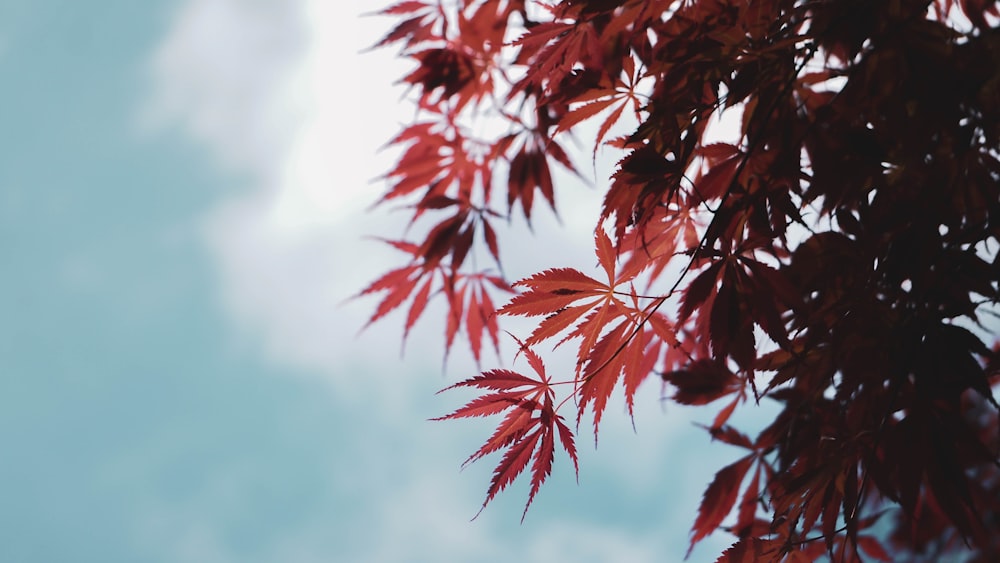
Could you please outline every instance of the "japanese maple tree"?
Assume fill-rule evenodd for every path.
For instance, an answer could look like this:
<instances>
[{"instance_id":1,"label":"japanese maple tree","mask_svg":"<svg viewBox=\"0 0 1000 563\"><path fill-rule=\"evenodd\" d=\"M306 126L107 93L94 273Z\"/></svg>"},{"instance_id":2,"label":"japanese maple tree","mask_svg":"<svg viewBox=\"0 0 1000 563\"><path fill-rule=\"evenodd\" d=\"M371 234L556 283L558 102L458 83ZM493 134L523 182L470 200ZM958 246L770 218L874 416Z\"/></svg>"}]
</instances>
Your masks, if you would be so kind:
<instances>
[{"instance_id":1,"label":"japanese maple tree","mask_svg":"<svg viewBox=\"0 0 1000 563\"><path fill-rule=\"evenodd\" d=\"M418 110L392 143L401 151L382 202L403 203L410 216L407 239L388 241L404 255L401 264L361 292L381 296L372 321L403 307L407 333L434 298L448 305L443 346L450 350L461 336L478 363L487 347L498 349L504 315L536 319L534 331L514 337L531 372L495 368L452 386L478 390L481 395L442 419L500 415L496 430L468 461L496 453L499 459L483 506L522 473L530 478L529 506L562 449L576 465L574 438L583 417L592 418L595 436L613 391L621 390L631 412L638 385L652 377L663 381L674 402L717 409L707 435L744 451L709 484L693 524L691 546L719 528L734 535L720 561L882 560L961 553L980 561L1000 561L1000 473L997 405L991 390L999 380L996 337L1000 271L1000 6L984 0L408 0L384 10L398 22L378 45L397 47L414 65L405 77ZM503 236L517 213L530 221L540 201L557 209L554 170L599 154L620 153L593 229L597 268L593 273L558 264L518 280L501 275ZM775 400L781 411L758 435L750 436L729 424L735 410ZM546 372L541 344L574 347L575 365ZM595 136L592 152L569 152L565 141L585 130Z\"/></svg>"}]
</instances>

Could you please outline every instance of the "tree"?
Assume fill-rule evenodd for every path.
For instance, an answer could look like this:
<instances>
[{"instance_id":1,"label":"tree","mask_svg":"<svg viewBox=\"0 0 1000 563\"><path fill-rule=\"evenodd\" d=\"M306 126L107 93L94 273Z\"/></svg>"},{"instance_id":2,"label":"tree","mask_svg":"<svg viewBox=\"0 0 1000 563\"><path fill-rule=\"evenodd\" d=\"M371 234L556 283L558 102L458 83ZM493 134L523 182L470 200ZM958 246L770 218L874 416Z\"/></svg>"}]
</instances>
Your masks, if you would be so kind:
<instances>
[{"instance_id":1,"label":"tree","mask_svg":"<svg viewBox=\"0 0 1000 563\"><path fill-rule=\"evenodd\" d=\"M378 45L396 45L416 66L406 77L419 112L392 142L402 152L381 202L407 202L413 239L388 241L405 255L405 264L379 278L361 293L381 295L372 322L403 306L407 333L434 297L447 302L446 351L462 333L478 363L486 339L496 349L501 335L497 317L516 315L537 319L536 329L516 341L532 372L493 369L453 386L480 390L479 396L443 419L503 415L495 433L468 460L500 454L484 505L522 473L530 473L529 505L553 466L557 443L576 464L572 418L592 417L595 436L610 395L621 387L631 413L638 384L656 376L669 384L674 402L690 405L721 404L707 434L746 453L716 473L693 523L691 545L721 527L735 536L720 561L803 561L827 555L839 561L967 552L973 560L1000 561L1000 473L997 404L991 390L1000 378L994 320L1000 292L1000 8L983 0L561 0L409 0L383 11L400 21ZM576 171L563 140L596 124L593 158L601 150L621 152L595 224L596 274L557 265L512 284L499 273L501 223L520 212L529 222L540 198L556 209L553 166ZM758 436L750 437L728 423L735 409L775 400L783 409ZM577 348L571 381L551 380L536 349L544 341ZM478 271L468 258L473 248L483 248L497 266ZM732 136L719 140L720 123L733 123Z\"/></svg>"}]
</instances>

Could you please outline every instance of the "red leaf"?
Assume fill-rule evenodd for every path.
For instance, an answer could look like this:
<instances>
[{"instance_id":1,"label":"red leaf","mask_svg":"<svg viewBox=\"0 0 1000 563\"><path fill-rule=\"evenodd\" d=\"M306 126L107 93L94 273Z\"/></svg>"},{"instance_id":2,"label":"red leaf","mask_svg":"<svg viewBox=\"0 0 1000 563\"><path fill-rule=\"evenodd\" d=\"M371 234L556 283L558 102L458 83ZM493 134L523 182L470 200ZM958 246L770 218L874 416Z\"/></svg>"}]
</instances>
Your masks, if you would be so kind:
<instances>
[{"instance_id":1,"label":"red leaf","mask_svg":"<svg viewBox=\"0 0 1000 563\"><path fill-rule=\"evenodd\" d=\"M529 346L555 336L568 328L581 318L590 309L590 305L580 305L578 306L566 307L547 317L541 321L526 341Z\"/></svg>"},{"instance_id":2,"label":"red leaf","mask_svg":"<svg viewBox=\"0 0 1000 563\"><path fill-rule=\"evenodd\" d=\"M435 266L451 251L458 255L460 251L460 247L464 245L463 237L460 232L466 218L464 213L460 213L441 222L429 232L425 241L420 248L420 253L428 265ZM460 267L460 262L451 264L456 268Z\"/></svg>"},{"instance_id":3,"label":"red leaf","mask_svg":"<svg viewBox=\"0 0 1000 563\"><path fill-rule=\"evenodd\" d=\"M430 7L424 2L416 0L406 0L393 5L381 11L380 14L393 15L412 13Z\"/></svg>"},{"instance_id":4,"label":"red leaf","mask_svg":"<svg viewBox=\"0 0 1000 563\"><path fill-rule=\"evenodd\" d=\"M472 246L474 237L474 223L470 223L463 229L458 234L455 238L452 250L452 257L450 267L454 269L459 269L462 265L468 253Z\"/></svg>"},{"instance_id":5,"label":"red leaf","mask_svg":"<svg viewBox=\"0 0 1000 563\"><path fill-rule=\"evenodd\" d=\"M387 292L366 324L367 327L400 306L407 299L422 275L427 272L419 266L412 265L393 270L379 278L359 293L357 297L377 292Z\"/></svg>"},{"instance_id":6,"label":"red leaf","mask_svg":"<svg viewBox=\"0 0 1000 563\"><path fill-rule=\"evenodd\" d=\"M534 192L537 188L553 209L555 209L554 190L546 154L535 149L524 148L510 160L508 179L508 212L513 209L515 202L520 201L524 217L530 221L534 198Z\"/></svg>"},{"instance_id":7,"label":"red leaf","mask_svg":"<svg viewBox=\"0 0 1000 563\"><path fill-rule=\"evenodd\" d=\"M494 351L499 355L499 328L497 320L497 314L496 309L485 287L481 287L480 304L479 309L485 314L486 311L491 312L486 315L485 324L485 329L493 345Z\"/></svg>"},{"instance_id":8,"label":"red leaf","mask_svg":"<svg viewBox=\"0 0 1000 563\"><path fill-rule=\"evenodd\" d=\"M518 341L521 346L521 352L524 353L530 365L542 382L547 383L548 379L545 370L544 364L541 357L523 343Z\"/></svg>"},{"instance_id":9,"label":"red leaf","mask_svg":"<svg viewBox=\"0 0 1000 563\"><path fill-rule=\"evenodd\" d=\"M668 346L677 348L680 344L677 338L676 330L670 321L663 315L659 313L653 313L647 317L647 321L654 331L657 337Z\"/></svg>"},{"instance_id":10,"label":"red leaf","mask_svg":"<svg viewBox=\"0 0 1000 563\"><path fill-rule=\"evenodd\" d=\"M479 363L482 343L482 333L486 324L486 315L493 312L485 312L479 306L478 292L474 290L470 292L470 303L467 309L465 323L467 333L469 340L470 349L477 364Z\"/></svg>"},{"instance_id":11,"label":"red leaf","mask_svg":"<svg viewBox=\"0 0 1000 563\"><path fill-rule=\"evenodd\" d=\"M769 560L762 556L766 553L771 553L771 559L776 559L771 551L766 546L766 542L756 537L744 537L728 548L717 558L716 563L756 563Z\"/></svg>"},{"instance_id":12,"label":"red leaf","mask_svg":"<svg viewBox=\"0 0 1000 563\"><path fill-rule=\"evenodd\" d=\"M559 122L556 132L569 130L581 122L590 118L600 113L612 105L617 100L614 98L607 98L605 99L599 99L579 106L565 114ZM606 93L613 93L613 90Z\"/></svg>"},{"instance_id":13,"label":"red leaf","mask_svg":"<svg viewBox=\"0 0 1000 563\"><path fill-rule=\"evenodd\" d=\"M576 475L578 478L579 468L577 454L572 431L563 421L562 416L557 416L555 420L556 426L558 430L560 441L563 447L573 462Z\"/></svg>"},{"instance_id":14,"label":"red leaf","mask_svg":"<svg viewBox=\"0 0 1000 563\"><path fill-rule=\"evenodd\" d=\"M481 396L474 399L461 408L448 415L431 420L439 420L487 416L499 413L509 408L516 406L521 402L522 394L516 393L495 393Z\"/></svg>"},{"instance_id":15,"label":"red leaf","mask_svg":"<svg viewBox=\"0 0 1000 563\"><path fill-rule=\"evenodd\" d=\"M573 291L562 293L529 291L529 292L514 296L508 303L499 310L499 314L510 315L537 316L550 314L554 311L560 311L585 296Z\"/></svg>"},{"instance_id":16,"label":"red leaf","mask_svg":"<svg viewBox=\"0 0 1000 563\"><path fill-rule=\"evenodd\" d=\"M733 400L725 407L719 411L713 421L712 428L722 428L728 421L737 406L743 399L743 394L739 394L733 398Z\"/></svg>"},{"instance_id":17,"label":"red leaf","mask_svg":"<svg viewBox=\"0 0 1000 563\"><path fill-rule=\"evenodd\" d=\"M597 439L597 432L602 415L613 390L625 365L625 356L620 352L626 341L627 330L631 327L629 322L623 321L605 335L601 339L591 350L583 374L583 381L579 393L580 399L578 412L581 416L588 405L592 405L594 419L595 443Z\"/></svg>"},{"instance_id":18,"label":"red leaf","mask_svg":"<svg viewBox=\"0 0 1000 563\"><path fill-rule=\"evenodd\" d=\"M424 21L426 16L417 16L401 22L382 38L374 47L380 47L392 44L410 36L411 40L407 42L411 44L430 38L430 33Z\"/></svg>"},{"instance_id":19,"label":"red leaf","mask_svg":"<svg viewBox=\"0 0 1000 563\"><path fill-rule=\"evenodd\" d=\"M548 383L541 357L518 340L530 365L539 376L537 380L509 370L492 370L453 385L444 390L467 387L494 391L476 398L452 413L433 420L456 419L494 415L509 410L488 440L462 464L465 465L505 448L507 449L494 471L483 507L525 470L533 455L531 485L525 513L545 480L551 472L554 456L555 433L559 433L559 440L578 472L577 453L571 431L554 411L552 390Z\"/></svg>"},{"instance_id":20,"label":"red leaf","mask_svg":"<svg viewBox=\"0 0 1000 563\"><path fill-rule=\"evenodd\" d=\"M523 523L528 509L540 487L551 473L554 457L554 438L550 424L548 431L541 432L541 438L534 456L529 494L528 499L521 517ZM545 427L543 420L543 430Z\"/></svg>"},{"instance_id":21,"label":"red leaf","mask_svg":"<svg viewBox=\"0 0 1000 563\"><path fill-rule=\"evenodd\" d=\"M754 450L754 443L744 434L730 426L719 426L705 427L710 433L713 439L731 445L744 448L750 450Z\"/></svg>"},{"instance_id":22,"label":"red leaf","mask_svg":"<svg viewBox=\"0 0 1000 563\"><path fill-rule=\"evenodd\" d=\"M595 233L595 247L596 253L599 263L605 271L608 281L608 288L621 282L616 280L615 275L615 270L617 255L610 239L603 229L598 229Z\"/></svg>"},{"instance_id":23,"label":"red leaf","mask_svg":"<svg viewBox=\"0 0 1000 563\"><path fill-rule=\"evenodd\" d=\"M584 310L574 309L568 316L559 318L552 315L559 315L566 308L578 300L603 296L607 298L612 290L607 286L574 269L563 268L543 271L514 285L529 288L527 292L516 296L498 312L502 314L509 315L537 316L546 315L551 321L538 328L529 340L531 344L555 335L560 330L564 329L596 302L591 302Z\"/></svg>"},{"instance_id":24,"label":"red leaf","mask_svg":"<svg viewBox=\"0 0 1000 563\"><path fill-rule=\"evenodd\" d=\"M442 392L448 390L465 387L471 387L496 390L500 391L516 389L516 388L526 386L534 390L545 384L543 382L529 378L511 370L499 369L495 369L487 371L480 375L452 385L442 390Z\"/></svg>"},{"instance_id":25,"label":"red leaf","mask_svg":"<svg viewBox=\"0 0 1000 563\"><path fill-rule=\"evenodd\" d=\"M449 306L445 335L446 339L446 352L449 351L458 333L464 324L469 343L469 348L478 363L480 357L483 332L487 333L491 340L495 350L499 350L498 334L499 330L496 320L496 312L487 290L487 285L506 290L510 290L501 280L484 274L466 275L452 273L446 274L444 290Z\"/></svg>"},{"instance_id":26,"label":"red leaf","mask_svg":"<svg viewBox=\"0 0 1000 563\"><path fill-rule=\"evenodd\" d=\"M448 302L449 310L445 330L445 347L446 355L450 350L461 327L465 309L465 296L468 285L453 278L450 282L445 284L445 292Z\"/></svg>"},{"instance_id":27,"label":"red leaf","mask_svg":"<svg viewBox=\"0 0 1000 563\"><path fill-rule=\"evenodd\" d=\"M761 472L761 467L759 463L744 493L740 504L736 523L733 528L735 534L742 537L749 533L756 519L757 508L760 503L759 485Z\"/></svg>"},{"instance_id":28,"label":"red leaf","mask_svg":"<svg viewBox=\"0 0 1000 563\"><path fill-rule=\"evenodd\" d=\"M623 382L626 404L630 417L634 416L634 403L635 395L639 387L653 371L659 358L663 342L657 339L653 331L646 331L644 327L640 327L637 332L628 343L622 353L624 359L623 376Z\"/></svg>"},{"instance_id":29,"label":"red leaf","mask_svg":"<svg viewBox=\"0 0 1000 563\"><path fill-rule=\"evenodd\" d=\"M422 286L415 296L408 312L407 319L404 330L404 342L410 331L424 310L428 302L433 279L428 279Z\"/></svg>"},{"instance_id":30,"label":"red leaf","mask_svg":"<svg viewBox=\"0 0 1000 563\"><path fill-rule=\"evenodd\" d=\"M710 168L708 172L694 182L694 191L702 201L711 200L722 197L727 193L740 165L742 153L735 146L724 144L714 144L701 148Z\"/></svg>"},{"instance_id":31,"label":"red leaf","mask_svg":"<svg viewBox=\"0 0 1000 563\"><path fill-rule=\"evenodd\" d=\"M532 400L522 400L507 414L484 445L466 459L463 463L463 467L483 457L506 447L510 447L520 443L537 421L537 419L531 416L537 404ZM457 418L449 415L443 418Z\"/></svg>"},{"instance_id":32,"label":"red leaf","mask_svg":"<svg viewBox=\"0 0 1000 563\"><path fill-rule=\"evenodd\" d=\"M532 453L542 434L541 430L537 430L514 442L502 458L494 470L493 475L487 492L487 496L483 504L483 509L493 499L495 495L515 480L518 475L526 468L531 458ZM525 508L525 513L530 504L533 497L529 497L529 501Z\"/></svg>"},{"instance_id":33,"label":"red leaf","mask_svg":"<svg viewBox=\"0 0 1000 563\"><path fill-rule=\"evenodd\" d=\"M608 286L574 269L568 268L556 268L543 271L516 283L515 286L526 287L533 291L556 293L561 295L580 294L595 295L608 291Z\"/></svg>"},{"instance_id":34,"label":"red leaf","mask_svg":"<svg viewBox=\"0 0 1000 563\"><path fill-rule=\"evenodd\" d=\"M491 224L484 219L482 222L483 228L483 236L490 252L496 262L500 263L499 248L496 234Z\"/></svg>"},{"instance_id":35,"label":"red leaf","mask_svg":"<svg viewBox=\"0 0 1000 563\"><path fill-rule=\"evenodd\" d=\"M612 126L617 123L628 104L628 100L626 99L613 111L612 111L602 123L597 133L592 155L595 159L598 148L609 132Z\"/></svg>"},{"instance_id":36,"label":"red leaf","mask_svg":"<svg viewBox=\"0 0 1000 563\"><path fill-rule=\"evenodd\" d=\"M602 337L608 325L626 313L625 309L621 307L619 302L613 299L605 299L600 302L600 306L592 311L564 340L575 338L580 338L580 343L577 355L577 371L580 372L582 367L586 365L591 374L598 372L624 344L623 339L616 343L609 340L606 334ZM602 342L600 353L595 349ZM620 324L625 327L625 322L631 323L631 319ZM601 360L597 356L604 356Z\"/></svg>"},{"instance_id":37,"label":"red leaf","mask_svg":"<svg viewBox=\"0 0 1000 563\"><path fill-rule=\"evenodd\" d=\"M716 287L718 280L718 276L725 262L720 261L711 265L702 272L687 286L678 314L678 323L681 323L688 318L697 307L704 303L709 296Z\"/></svg>"},{"instance_id":38,"label":"red leaf","mask_svg":"<svg viewBox=\"0 0 1000 563\"><path fill-rule=\"evenodd\" d=\"M702 405L707 404L740 389L742 381L721 363L713 360L702 359L691 363L686 369L664 373L662 378L678 388L673 398L679 403L690 405Z\"/></svg>"},{"instance_id":39,"label":"red leaf","mask_svg":"<svg viewBox=\"0 0 1000 563\"><path fill-rule=\"evenodd\" d=\"M755 458L755 453L742 458L720 470L706 490L701 504L699 508L699 513L692 529L692 538L688 552L688 556L695 544L703 538L717 529L724 518L728 515L736 501L741 483L752 464Z\"/></svg>"}]
</instances>

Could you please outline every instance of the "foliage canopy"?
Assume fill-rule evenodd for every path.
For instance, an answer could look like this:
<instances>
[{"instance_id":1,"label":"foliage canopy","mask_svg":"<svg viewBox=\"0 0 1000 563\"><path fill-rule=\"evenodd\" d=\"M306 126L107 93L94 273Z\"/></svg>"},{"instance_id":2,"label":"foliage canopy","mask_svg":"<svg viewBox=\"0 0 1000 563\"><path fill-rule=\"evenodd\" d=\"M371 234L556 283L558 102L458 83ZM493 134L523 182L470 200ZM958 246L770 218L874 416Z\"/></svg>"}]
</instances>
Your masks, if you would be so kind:
<instances>
[{"instance_id":1,"label":"foliage canopy","mask_svg":"<svg viewBox=\"0 0 1000 563\"><path fill-rule=\"evenodd\" d=\"M622 388L630 410L639 384L652 376L664 380L678 404L718 406L708 435L745 451L711 481L694 522L690 545L721 528L735 535L720 561L890 559L889 553L931 556L964 550L980 561L1000 561L1000 467L998 453L996 312L1000 291L1000 9L986 0L465 0L409 0L384 10L399 22L378 45L398 45L416 67L402 79L413 87L418 113L393 141L402 152L381 202L405 202L412 217L409 240L388 241L405 255L404 262L361 292L381 295L372 322L403 306L407 333L434 297L447 303L445 346L450 350L461 333L478 363L484 346L499 347L499 315L534 317L537 328L517 341L532 373L494 368L454 386L478 389L482 395L443 418L503 415L495 432L468 460L501 453L484 505L522 473L530 474L529 505L553 466L557 443L576 464L575 432L562 415L592 416L595 436L612 391ZM564 139L596 124L593 157L601 150L621 152L595 224L596 274L555 265L514 283L500 274L501 226L515 212L530 220L539 199L556 209L553 166L575 171ZM758 436L750 437L728 423L735 409L766 399L779 402L782 410ZM551 378L535 348L545 341L576 348L576 364L564 380ZM468 257L478 246L497 263L481 270ZM891 534L871 530L894 505ZM481 134L485 120L503 125L496 136ZM733 123L731 138L718 139L719 122Z\"/></svg>"}]
</instances>

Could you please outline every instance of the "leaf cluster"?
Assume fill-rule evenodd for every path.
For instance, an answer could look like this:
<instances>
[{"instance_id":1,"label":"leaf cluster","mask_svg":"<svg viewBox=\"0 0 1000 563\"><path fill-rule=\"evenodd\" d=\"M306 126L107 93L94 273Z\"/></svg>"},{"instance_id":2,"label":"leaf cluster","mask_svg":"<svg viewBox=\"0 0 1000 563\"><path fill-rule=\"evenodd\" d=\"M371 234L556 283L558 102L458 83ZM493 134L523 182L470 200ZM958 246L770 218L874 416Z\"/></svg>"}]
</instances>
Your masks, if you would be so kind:
<instances>
[{"instance_id":1,"label":"leaf cluster","mask_svg":"<svg viewBox=\"0 0 1000 563\"><path fill-rule=\"evenodd\" d=\"M997 3L947 0L566 0L554 3L525 0L411 0L383 11L400 21L378 45L397 45L416 68L405 76L419 114L393 141L402 157L389 173L383 202L407 202L414 240L391 242L408 260L361 292L381 295L372 322L409 302L405 328L410 331L433 295L447 303L446 350L462 332L478 362L485 336L499 349L499 314L537 318L536 328L518 344L538 379L505 369L490 370L456 385L483 393L444 419L505 414L492 437L466 462L501 453L484 505L522 473L530 472L529 506L552 468L556 439L576 465L573 433L558 411L575 407L576 422L592 414L595 434L614 390L622 389L630 412L640 383L657 377L681 405L721 404L707 433L744 453L714 476L693 524L691 546L719 529L735 537L719 561L887 560L917 554L932 558L964 550L975 560L1000 561L1000 441L994 387L998 380L996 321L1000 289L1000 12ZM597 128L592 157L602 149L620 154L593 231L597 274L557 265L513 283L502 275L500 226L517 212L530 221L538 199L557 209L553 167L576 171L562 143L591 121ZM729 425L733 412L764 400L778 402L780 414L753 439ZM576 347L575 361L564 380L551 381L533 348L545 342ZM888 537L872 529L886 513L894 519ZM494 307L496 293L515 293L506 304ZM726 139L719 141L719 123L733 123ZM491 263L483 269L474 257L478 247Z\"/></svg>"}]
</instances>

